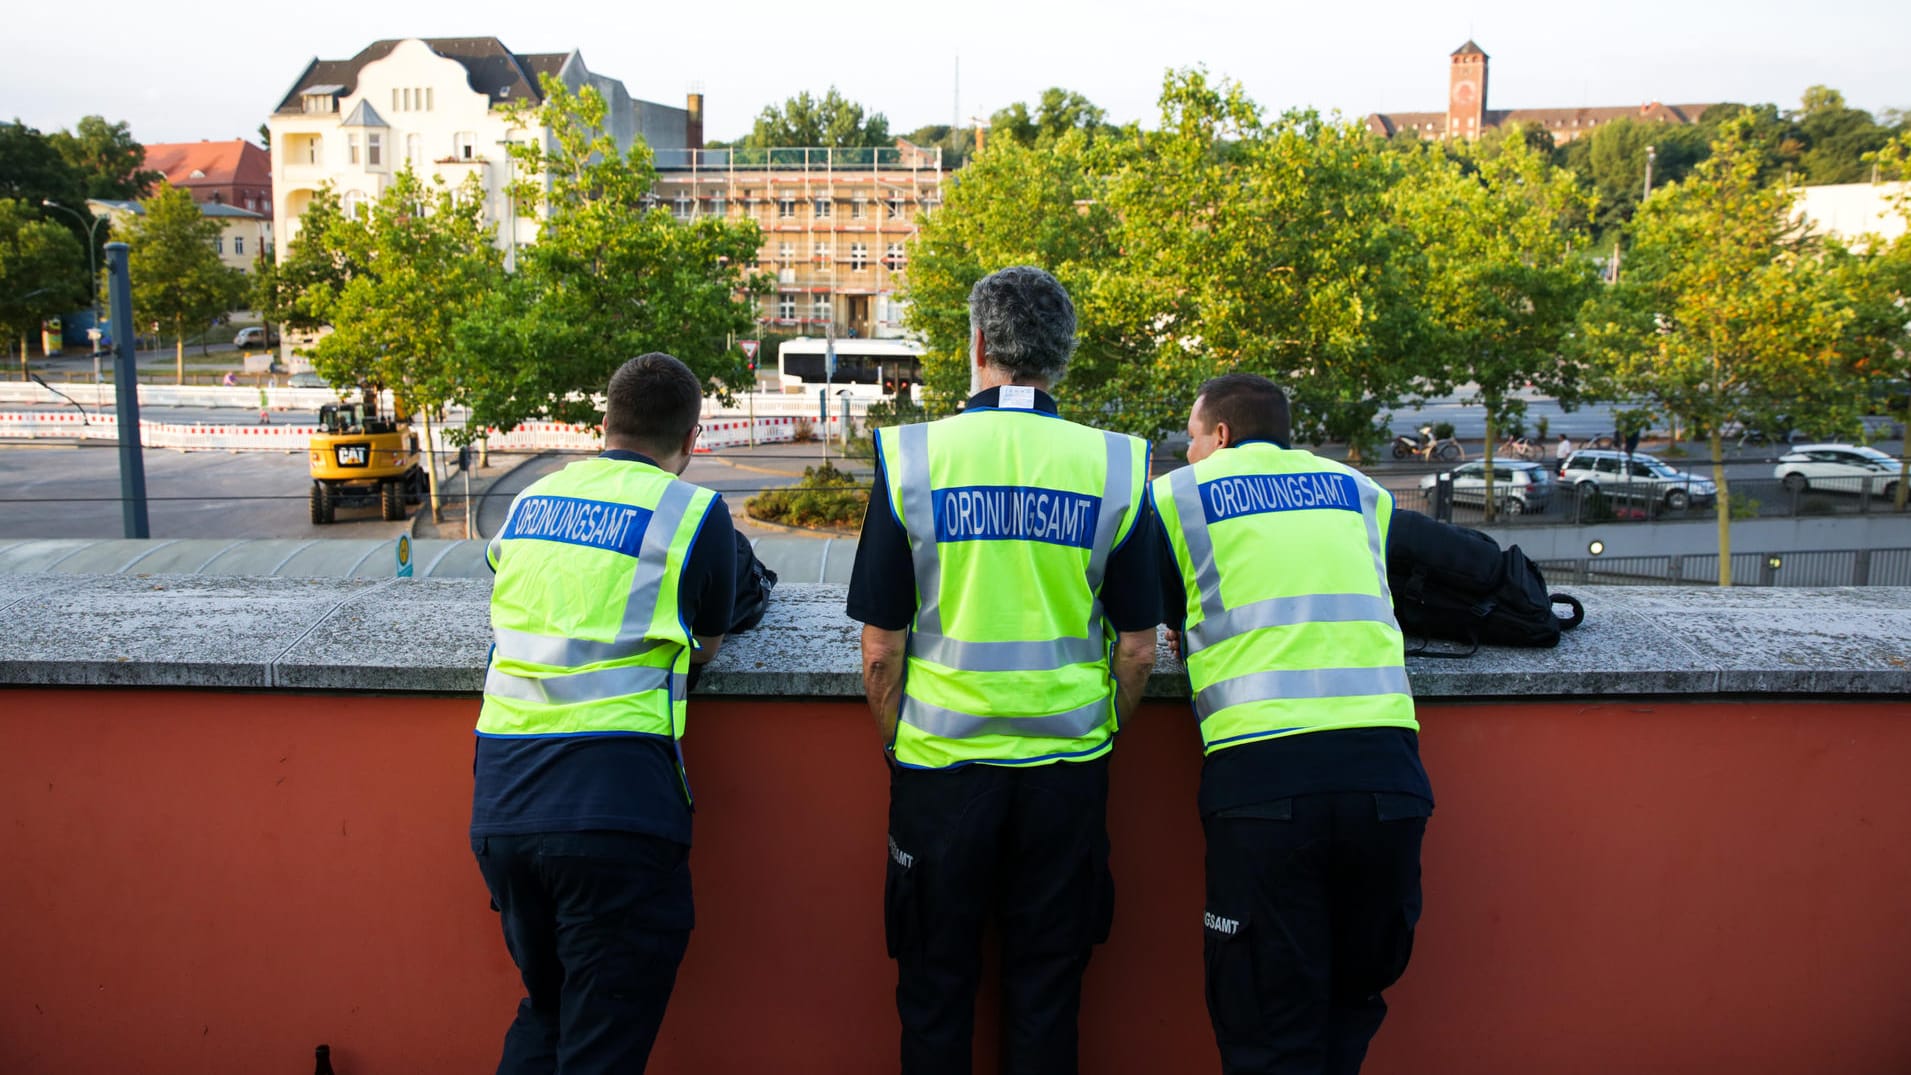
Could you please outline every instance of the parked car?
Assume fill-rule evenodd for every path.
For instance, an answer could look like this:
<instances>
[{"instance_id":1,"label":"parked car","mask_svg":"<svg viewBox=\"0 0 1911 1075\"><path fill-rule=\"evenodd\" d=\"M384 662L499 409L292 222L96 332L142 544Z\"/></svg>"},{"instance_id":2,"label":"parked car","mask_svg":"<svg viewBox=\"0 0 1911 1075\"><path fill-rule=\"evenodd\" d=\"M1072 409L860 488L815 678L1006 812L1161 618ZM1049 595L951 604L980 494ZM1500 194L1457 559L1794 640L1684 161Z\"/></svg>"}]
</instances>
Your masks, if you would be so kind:
<instances>
[{"instance_id":1,"label":"parked car","mask_svg":"<svg viewBox=\"0 0 1911 1075\"><path fill-rule=\"evenodd\" d=\"M1544 464L1526 461L1495 460L1493 469L1494 497L1498 510L1513 515L1541 512L1550 504L1555 483L1552 473ZM1486 498L1485 461L1472 461L1447 472L1453 479L1453 503L1483 506ZM1427 475L1420 480L1420 488L1431 495L1440 475Z\"/></svg>"},{"instance_id":2,"label":"parked car","mask_svg":"<svg viewBox=\"0 0 1911 1075\"><path fill-rule=\"evenodd\" d=\"M1797 493L1813 490L1856 495L1865 492L1893 499L1901 470L1900 461L1872 447L1833 443L1797 445L1782 456L1774 472L1788 492Z\"/></svg>"},{"instance_id":3,"label":"parked car","mask_svg":"<svg viewBox=\"0 0 1911 1075\"><path fill-rule=\"evenodd\" d=\"M1594 488L1658 499L1670 510L1682 510L1691 505L1706 505L1716 501L1717 487L1715 482L1675 469L1652 455L1608 450L1579 450L1571 454L1560 468L1559 482L1571 484L1584 496Z\"/></svg>"},{"instance_id":4,"label":"parked car","mask_svg":"<svg viewBox=\"0 0 1911 1075\"><path fill-rule=\"evenodd\" d=\"M234 347L247 347L276 346L280 341L278 331L259 326L253 326L242 329L235 335L233 342Z\"/></svg>"}]
</instances>

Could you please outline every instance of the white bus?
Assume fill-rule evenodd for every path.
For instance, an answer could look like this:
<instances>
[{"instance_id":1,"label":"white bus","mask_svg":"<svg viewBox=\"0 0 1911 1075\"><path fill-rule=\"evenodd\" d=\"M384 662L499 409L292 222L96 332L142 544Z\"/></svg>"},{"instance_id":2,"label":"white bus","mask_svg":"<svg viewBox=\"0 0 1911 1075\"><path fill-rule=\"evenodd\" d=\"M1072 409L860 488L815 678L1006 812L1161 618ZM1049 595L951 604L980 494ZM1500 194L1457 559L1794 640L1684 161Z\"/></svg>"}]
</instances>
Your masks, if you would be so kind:
<instances>
[{"instance_id":1,"label":"white bus","mask_svg":"<svg viewBox=\"0 0 1911 1075\"><path fill-rule=\"evenodd\" d=\"M837 390L847 390L852 398L884 399L899 396L914 398L922 381L920 345L906 340L835 339L836 371L830 382ZM780 344L777 369L783 391L812 391L825 385L827 339L803 337Z\"/></svg>"}]
</instances>

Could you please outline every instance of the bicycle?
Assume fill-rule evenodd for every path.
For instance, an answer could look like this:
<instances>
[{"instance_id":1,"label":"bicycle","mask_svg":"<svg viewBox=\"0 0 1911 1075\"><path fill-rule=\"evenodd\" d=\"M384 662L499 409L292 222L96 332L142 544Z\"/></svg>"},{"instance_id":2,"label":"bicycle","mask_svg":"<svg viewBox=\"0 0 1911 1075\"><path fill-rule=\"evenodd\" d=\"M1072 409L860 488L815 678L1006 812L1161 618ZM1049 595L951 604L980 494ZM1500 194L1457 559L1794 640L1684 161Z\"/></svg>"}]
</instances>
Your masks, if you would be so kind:
<instances>
[{"instance_id":1,"label":"bicycle","mask_svg":"<svg viewBox=\"0 0 1911 1075\"><path fill-rule=\"evenodd\" d=\"M1496 457L1505 459L1538 460L1544 457L1544 449L1523 436L1517 437L1509 436L1499 443L1495 452Z\"/></svg>"}]
</instances>

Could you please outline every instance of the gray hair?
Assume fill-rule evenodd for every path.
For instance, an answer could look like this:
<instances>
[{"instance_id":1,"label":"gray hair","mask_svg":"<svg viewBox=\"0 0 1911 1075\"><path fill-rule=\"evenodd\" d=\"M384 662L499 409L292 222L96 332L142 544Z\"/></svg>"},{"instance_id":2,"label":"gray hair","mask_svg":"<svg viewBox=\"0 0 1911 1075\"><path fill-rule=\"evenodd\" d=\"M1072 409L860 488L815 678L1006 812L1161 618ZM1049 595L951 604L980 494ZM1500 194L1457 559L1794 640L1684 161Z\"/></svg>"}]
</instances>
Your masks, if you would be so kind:
<instances>
[{"instance_id":1,"label":"gray hair","mask_svg":"<svg viewBox=\"0 0 1911 1075\"><path fill-rule=\"evenodd\" d=\"M1051 384L1061 380L1076 346L1076 313L1066 289L1050 274L1033 266L1015 266L994 272L975 283L969 297L971 325L985 340L990 361L1018 378L1039 379Z\"/></svg>"}]
</instances>

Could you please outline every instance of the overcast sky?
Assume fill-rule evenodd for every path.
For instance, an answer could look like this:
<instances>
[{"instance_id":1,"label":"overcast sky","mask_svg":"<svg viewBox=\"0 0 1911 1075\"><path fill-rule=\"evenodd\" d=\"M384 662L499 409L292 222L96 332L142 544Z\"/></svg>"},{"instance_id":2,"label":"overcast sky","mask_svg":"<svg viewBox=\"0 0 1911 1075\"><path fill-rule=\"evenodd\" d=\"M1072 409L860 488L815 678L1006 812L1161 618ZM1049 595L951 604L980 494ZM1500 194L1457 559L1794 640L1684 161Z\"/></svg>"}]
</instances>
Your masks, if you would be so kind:
<instances>
[{"instance_id":1,"label":"overcast sky","mask_svg":"<svg viewBox=\"0 0 1911 1075\"><path fill-rule=\"evenodd\" d=\"M591 70L620 79L636 97L677 105L694 84L705 91L708 138L738 138L766 104L831 86L889 118L894 132L989 112L1057 84L1082 93L1119 121L1153 123L1164 70L1194 64L1241 81L1254 99L1272 110L1305 105L1358 117L1374 111L1438 110L1444 106L1447 54L1471 36L1491 55L1490 108L1738 101L1794 105L1807 85L1827 83L1863 109L1911 108L1911 4L1900 0L1740 1L1626 0L1571 5L1491 0L1444 4L1414 2L1346 3L983 0L933 3L730 0L716 4L540 3L506 0L424 3L417 0L332 0L324 5L270 3L188 11L123 0L100 0L83 12L54 3L12 4L6 18L7 62L0 66L0 115L51 131L92 113L127 122L142 142L250 137L311 58L346 59L379 37L496 35L514 52L581 51Z\"/></svg>"}]
</instances>

